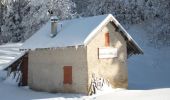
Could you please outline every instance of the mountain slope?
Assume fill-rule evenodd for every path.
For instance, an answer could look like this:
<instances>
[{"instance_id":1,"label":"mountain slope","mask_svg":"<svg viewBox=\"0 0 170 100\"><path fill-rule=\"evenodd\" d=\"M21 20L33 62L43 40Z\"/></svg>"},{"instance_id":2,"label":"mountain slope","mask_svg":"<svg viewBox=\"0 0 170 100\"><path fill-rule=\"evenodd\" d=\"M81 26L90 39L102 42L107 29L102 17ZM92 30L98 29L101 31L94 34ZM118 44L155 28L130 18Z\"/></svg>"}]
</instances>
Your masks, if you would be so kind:
<instances>
[{"instance_id":1,"label":"mountain slope","mask_svg":"<svg viewBox=\"0 0 170 100\"><path fill-rule=\"evenodd\" d=\"M145 22L144 24L134 25L131 26L128 30L128 31L133 38L134 38L144 51L144 55L133 56L128 59L128 61L129 87L131 89L146 89L157 88L170 87L170 77L169 79L170 71L170 61L169 63L170 55L170 47L168 47L154 48L154 47L150 45L149 35L147 31L146 32Z\"/></svg>"}]
</instances>

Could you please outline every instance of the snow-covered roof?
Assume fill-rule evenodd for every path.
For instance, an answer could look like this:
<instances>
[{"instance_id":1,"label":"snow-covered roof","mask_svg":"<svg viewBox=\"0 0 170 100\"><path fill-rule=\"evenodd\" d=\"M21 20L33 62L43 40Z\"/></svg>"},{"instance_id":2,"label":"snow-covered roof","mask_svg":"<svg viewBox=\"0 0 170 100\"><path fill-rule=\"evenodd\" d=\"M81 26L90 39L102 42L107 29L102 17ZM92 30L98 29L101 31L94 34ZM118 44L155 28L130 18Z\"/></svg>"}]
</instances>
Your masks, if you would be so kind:
<instances>
[{"instance_id":1,"label":"snow-covered roof","mask_svg":"<svg viewBox=\"0 0 170 100\"><path fill-rule=\"evenodd\" d=\"M81 18L69 20L60 21L58 24L57 29L58 32L56 36L52 38L50 36L51 28L51 24L49 20L44 26L25 42L21 48L22 49L29 49L33 50L39 48L45 48L62 47L72 46L81 45L87 45L98 33L97 31L110 22L114 22L115 25L122 31L124 35L128 40L128 41L132 41L132 47L133 45L136 49L137 50L136 53L142 53L142 50L132 38L120 24L111 14L107 14L105 15L95 16L91 17Z\"/></svg>"},{"instance_id":2,"label":"snow-covered roof","mask_svg":"<svg viewBox=\"0 0 170 100\"><path fill-rule=\"evenodd\" d=\"M16 61L18 59L25 54L24 51L20 51L19 49L22 45L22 43L7 43L9 44L0 45L0 70L2 70L6 68Z\"/></svg>"}]
</instances>

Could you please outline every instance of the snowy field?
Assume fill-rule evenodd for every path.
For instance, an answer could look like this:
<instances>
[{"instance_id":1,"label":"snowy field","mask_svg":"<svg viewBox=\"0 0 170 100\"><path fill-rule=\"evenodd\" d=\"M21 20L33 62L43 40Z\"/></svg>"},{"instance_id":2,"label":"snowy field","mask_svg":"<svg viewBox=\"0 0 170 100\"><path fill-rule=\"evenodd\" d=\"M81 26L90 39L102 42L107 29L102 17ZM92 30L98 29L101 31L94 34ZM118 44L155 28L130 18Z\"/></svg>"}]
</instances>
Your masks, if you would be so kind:
<instances>
[{"instance_id":1,"label":"snowy field","mask_svg":"<svg viewBox=\"0 0 170 100\"><path fill-rule=\"evenodd\" d=\"M147 90L120 90L122 89L113 90L112 92L106 93L99 95L89 96L85 96L78 94L65 94L59 93L55 94L51 93L39 92L33 91L29 89L25 88L18 88L18 87L14 85L10 85L5 83L0 83L0 100L114 100L112 99L119 100L155 100L170 100L170 88L155 89Z\"/></svg>"},{"instance_id":2,"label":"snowy field","mask_svg":"<svg viewBox=\"0 0 170 100\"><path fill-rule=\"evenodd\" d=\"M137 25L129 28L128 31L133 38L134 38L144 51L144 55L134 56L130 57L128 60L129 85L129 90L120 89L116 89L112 91L108 91L104 93L91 96L86 96L79 94L73 94L53 93L39 92L28 89L28 87L17 87L16 85L2 79L3 75L1 70L0 73L0 100L68 100L66 99L73 100L114 100L112 99L119 100L170 100L170 77L169 79L170 73L170 47L166 47L158 48L156 49L149 45L148 40L148 36L146 32L144 27L141 26L143 25Z\"/></svg>"}]
</instances>

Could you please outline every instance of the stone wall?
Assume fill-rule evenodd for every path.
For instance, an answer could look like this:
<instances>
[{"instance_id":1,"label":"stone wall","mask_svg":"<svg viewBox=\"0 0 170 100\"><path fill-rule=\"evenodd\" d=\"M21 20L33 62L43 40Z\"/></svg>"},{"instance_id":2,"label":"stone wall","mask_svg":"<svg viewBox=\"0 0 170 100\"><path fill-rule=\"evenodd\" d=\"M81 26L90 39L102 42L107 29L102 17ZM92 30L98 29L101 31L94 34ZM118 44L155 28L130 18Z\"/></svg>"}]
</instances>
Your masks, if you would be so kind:
<instances>
[{"instance_id":1,"label":"stone wall","mask_svg":"<svg viewBox=\"0 0 170 100\"><path fill-rule=\"evenodd\" d=\"M111 23L110 23L106 26L102 28L104 29L99 30L99 34L95 37L90 42L87 46L87 53L88 71L88 86L90 87L91 82L92 78L92 75L94 75L97 77L101 77L109 81L113 88L127 88L128 84L128 80L127 65L127 49L126 42L123 38L120 33L116 32L115 29ZM107 33L108 32L110 36L110 47L117 48L118 50L117 56L118 54L118 56L112 59L98 59L98 48L101 47L105 47L105 33Z\"/></svg>"},{"instance_id":2,"label":"stone wall","mask_svg":"<svg viewBox=\"0 0 170 100\"><path fill-rule=\"evenodd\" d=\"M32 51L29 52L29 59L28 78L28 84L32 89L40 91L55 92L71 92L82 93L87 94L87 85L88 81L87 68L87 58L86 47L83 47L79 46L78 48L72 47L61 48L51 49L43 49ZM63 67L65 66L72 66L72 84L63 84L63 73Z\"/></svg>"}]
</instances>

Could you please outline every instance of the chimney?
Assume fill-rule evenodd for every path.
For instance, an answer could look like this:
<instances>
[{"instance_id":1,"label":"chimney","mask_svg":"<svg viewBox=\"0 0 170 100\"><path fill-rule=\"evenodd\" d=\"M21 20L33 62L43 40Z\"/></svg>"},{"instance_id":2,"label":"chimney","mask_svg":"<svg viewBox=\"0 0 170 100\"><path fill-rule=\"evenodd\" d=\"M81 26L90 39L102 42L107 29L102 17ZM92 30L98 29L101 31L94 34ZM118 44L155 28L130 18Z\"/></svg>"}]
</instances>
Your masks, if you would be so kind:
<instances>
[{"instance_id":1,"label":"chimney","mask_svg":"<svg viewBox=\"0 0 170 100\"><path fill-rule=\"evenodd\" d=\"M58 17L56 16L51 16L51 31L50 36L53 37L57 35L57 31Z\"/></svg>"}]
</instances>

